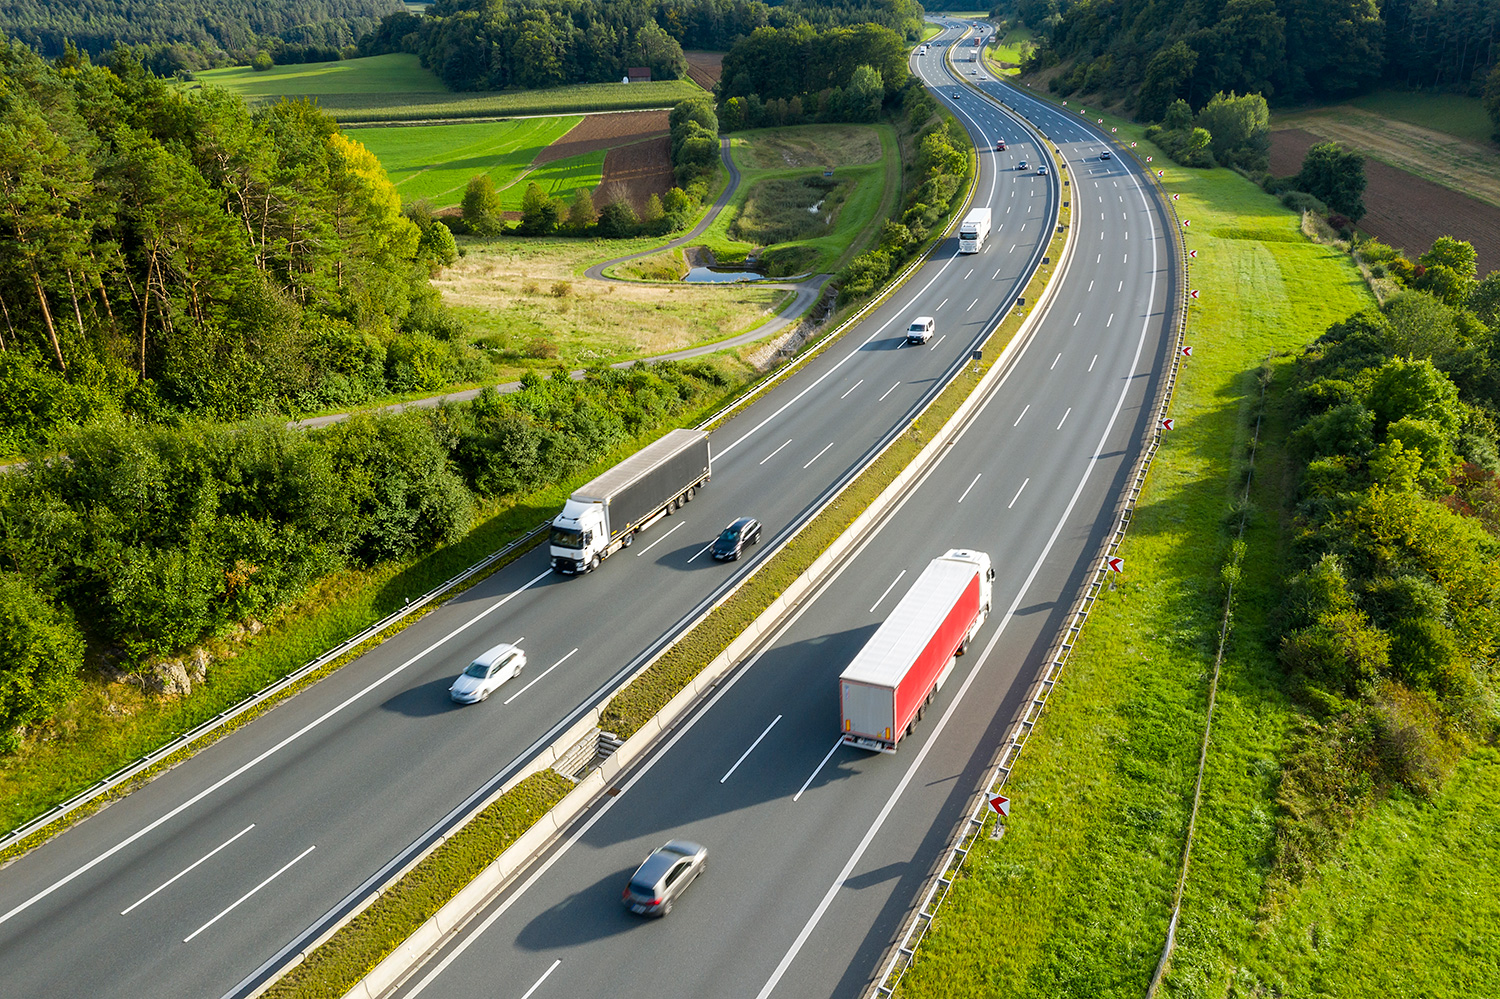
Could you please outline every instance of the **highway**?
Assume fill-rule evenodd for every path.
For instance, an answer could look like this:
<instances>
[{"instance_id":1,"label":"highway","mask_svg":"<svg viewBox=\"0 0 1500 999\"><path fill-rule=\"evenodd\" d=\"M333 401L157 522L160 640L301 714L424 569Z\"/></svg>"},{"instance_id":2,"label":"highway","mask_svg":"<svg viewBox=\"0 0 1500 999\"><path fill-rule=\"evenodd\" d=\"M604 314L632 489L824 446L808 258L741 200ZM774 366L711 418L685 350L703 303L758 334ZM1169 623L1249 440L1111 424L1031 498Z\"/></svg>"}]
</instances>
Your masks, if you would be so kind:
<instances>
[{"instance_id":1,"label":"highway","mask_svg":"<svg viewBox=\"0 0 1500 999\"><path fill-rule=\"evenodd\" d=\"M0 871L0 994L187 997L243 995L306 940L365 895L384 873L450 826L454 816L498 784L749 569L937 392L1012 301L1049 236L1059 180L1011 169L1018 158L1041 156L999 110L969 97L961 113L981 152L975 203L995 205L998 229L980 255L958 256L951 238L886 302L837 342L713 434L714 480L694 501L585 578L561 578L547 571L545 548L527 555L327 678ZM461 708L448 701L446 688L470 658L501 640L520 643L531 660L528 671L485 704ZM766 542L744 563L716 564L703 551L724 524L745 513L766 524ZM904 327L918 313L937 317L937 336L921 348L903 346ZM914 507L910 527L934 551L948 527ZM1123 329L1140 295L1132 290L1123 297L1116 326ZM1053 504L1038 480L1016 502ZM996 470L969 501L989 503ZM921 68L929 76L942 72L935 48ZM1080 523L1092 522L1099 508L1081 503ZM1009 153L990 153L997 136L1009 140ZM741 737L733 730L721 733L726 747ZM1145 251L1147 229L1135 236Z\"/></svg>"},{"instance_id":2,"label":"highway","mask_svg":"<svg viewBox=\"0 0 1500 999\"><path fill-rule=\"evenodd\" d=\"M1170 306L1176 299L1171 232L1130 156L1102 162L1100 139L1078 123L1006 90L1006 99L1045 121L1068 162L1078 246L1063 288L1031 341L934 469L762 650L728 679L662 744L631 769L542 857L403 985L400 996L487 997L848 997L864 996L956 823L966 816L992 757L1095 557L1153 414L1151 407L1175 346ZM953 547L984 549L996 560L994 612L915 731L892 755L839 747L837 677L929 559ZM693 840L709 848L708 869L659 923L628 914L618 900L626 879L645 854L672 837ZM941 70L925 60L920 69L933 80ZM966 95L962 113L981 115Z\"/></svg>"}]
</instances>

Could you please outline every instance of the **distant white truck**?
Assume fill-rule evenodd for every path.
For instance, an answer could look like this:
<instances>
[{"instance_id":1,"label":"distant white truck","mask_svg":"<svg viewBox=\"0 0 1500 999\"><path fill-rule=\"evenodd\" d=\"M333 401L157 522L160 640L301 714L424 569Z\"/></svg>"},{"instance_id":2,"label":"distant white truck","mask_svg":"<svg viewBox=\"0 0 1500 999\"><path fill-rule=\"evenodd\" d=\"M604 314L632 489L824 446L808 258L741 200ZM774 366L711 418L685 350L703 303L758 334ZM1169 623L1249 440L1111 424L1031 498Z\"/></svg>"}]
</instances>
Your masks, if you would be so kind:
<instances>
[{"instance_id":1,"label":"distant white truck","mask_svg":"<svg viewBox=\"0 0 1500 999\"><path fill-rule=\"evenodd\" d=\"M894 752L900 740L911 731L935 693L953 671L956 656L963 654L990 612L994 571L987 553L956 548L931 561L840 677L841 736L843 744L881 752Z\"/></svg>"},{"instance_id":2,"label":"distant white truck","mask_svg":"<svg viewBox=\"0 0 1500 999\"><path fill-rule=\"evenodd\" d=\"M992 211L989 207L971 209L962 221L959 229L960 253L975 253L980 251L991 230Z\"/></svg>"},{"instance_id":3,"label":"distant white truck","mask_svg":"<svg viewBox=\"0 0 1500 999\"><path fill-rule=\"evenodd\" d=\"M710 480L711 458L707 432L678 428L574 491L560 514L553 520L549 540L552 569L567 575L596 569L602 560L621 548L630 546L635 535L690 500L695 491Z\"/></svg>"}]
</instances>

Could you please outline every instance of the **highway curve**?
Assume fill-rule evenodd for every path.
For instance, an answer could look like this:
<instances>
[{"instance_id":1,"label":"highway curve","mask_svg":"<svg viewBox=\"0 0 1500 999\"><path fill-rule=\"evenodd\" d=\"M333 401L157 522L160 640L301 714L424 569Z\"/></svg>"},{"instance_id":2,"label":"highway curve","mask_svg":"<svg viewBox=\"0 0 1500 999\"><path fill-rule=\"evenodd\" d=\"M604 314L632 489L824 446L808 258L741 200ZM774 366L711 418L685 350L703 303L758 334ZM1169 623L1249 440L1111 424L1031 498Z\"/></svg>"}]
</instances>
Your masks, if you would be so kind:
<instances>
[{"instance_id":1,"label":"highway curve","mask_svg":"<svg viewBox=\"0 0 1500 999\"><path fill-rule=\"evenodd\" d=\"M387 870L443 832L470 799L483 796L747 571L805 514L840 485L955 372L1017 294L1049 237L1058 179L1011 170L1018 157L1040 158L1016 126L971 96L962 115L984 151L999 134L1012 141L1008 154L982 153L975 201L995 205L999 228L982 254L960 257L951 238L894 295L835 343L713 434L714 480L693 502L586 578L553 577L543 549L525 556L332 675L0 871L0 964L7 996L200 997L243 995L368 892ZM448 684L470 658L501 640L521 643L531 660L528 672L484 704L459 709L446 698ZM702 552L726 522L745 513L767 524L765 540L745 563L715 564ZM907 527L934 551L946 529L934 510L911 508ZM903 347L904 326L918 313L937 316L938 334L924 347ZM723 839L713 838L718 863L703 887L734 882ZM1140 308L1133 291L1120 300L1117 328ZM738 727L724 730L721 754L742 741ZM813 676L797 696L822 696ZM1052 500L1034 485L1024 502ZM504 976L528 973L529 959ZM1082 289L1083 267L1068 278ZM922 71L939 72L933 57Z\"/></svg>"},{"instance_id":2,"label":"highway curve","mask_svg":"<svg viewBox=\"0 0 1500 999\"><path fill-rule=\"evenodd\" d=\"M1042 122L1068 162L1077 248L1062 290L1030 341L939 463L789 622L663 744L630 770L548 852L403 985L401 996L646 997L855 997L865 994L957 822L966 817L1003 733L1015 717L1076 592L1090 572L1153 416L1152 405L1172 358L1176 236L1132 156L1099 160L1104 141L1078 122L990 81L983 86ZM890 756L839 747L837 676L926 563L952 546L986 550L997 564L994 613L914 733ZM646 922L622 910L619 894L634 864L669 837L691 839L709 847L708 869L663 921ZM996 192L995 208L1022 199L1031 179L1018 173ZM987 115L967 95L959 102L983 139ZM920 70L932 80L939 68L924 58Z\"/></svg>"}]
</instances>

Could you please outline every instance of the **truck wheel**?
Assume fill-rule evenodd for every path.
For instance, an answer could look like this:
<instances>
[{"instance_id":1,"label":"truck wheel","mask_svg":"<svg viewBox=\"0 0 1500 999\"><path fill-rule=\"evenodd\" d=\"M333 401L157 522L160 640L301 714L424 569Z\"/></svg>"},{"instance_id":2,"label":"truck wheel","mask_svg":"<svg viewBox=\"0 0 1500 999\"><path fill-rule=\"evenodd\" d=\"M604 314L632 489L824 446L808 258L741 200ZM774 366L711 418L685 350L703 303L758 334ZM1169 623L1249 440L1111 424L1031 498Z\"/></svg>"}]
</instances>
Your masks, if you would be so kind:
<instances>
[{"instance_id":1,"label":"truck wheel","mask_svg":"<svg viewBox=\"0 0 1500 999\"><path fill-rule=\"evenodd\" d=\"M957 656L964 656L968 650L969 640L967 636L961 643L956 653Z\"/></svg>"},{"instance_id":2,"label":"truck wheel","mask_svg":"<svg viewBox=\"0 0 1500 999\"><path fill-rule=\"evenodd\" d=\"M625 534L621 542L622 548L627 548L631 546L633 542L634 533L633 531Z\"/></svg>"},{"instance_id":3,"label":"truck wheel","mask_svg":"<svg viewBox=\"0 0 1500 999\"><path fill-rule=\"evenodd\" d=\"M591 572L599 567L601 561L598 555L594 555L591 559L588 565L588 571Z\"/></svg>"}]
</instances>

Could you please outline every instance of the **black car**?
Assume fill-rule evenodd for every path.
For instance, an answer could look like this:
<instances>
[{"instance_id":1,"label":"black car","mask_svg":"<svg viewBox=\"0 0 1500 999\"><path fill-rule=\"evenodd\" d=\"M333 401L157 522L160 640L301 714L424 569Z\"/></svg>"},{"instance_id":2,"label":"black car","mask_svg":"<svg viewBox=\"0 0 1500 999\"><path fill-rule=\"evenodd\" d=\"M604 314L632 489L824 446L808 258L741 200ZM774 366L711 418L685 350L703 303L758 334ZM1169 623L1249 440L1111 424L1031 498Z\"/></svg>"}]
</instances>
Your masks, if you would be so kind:
<instances>
[{"instance_id":1,"label":"black car","mask_svg":"<svg viewBox=\"0 0 1500 999\"><path fill-rule=\"evenodd\" d=\"M761 525L755 519L748 517L741 517L730 523L711 546L711 554L715 559L726 560L738 559L745 547L758 542L761 532Z\"/></svg>"}]
</instances>

